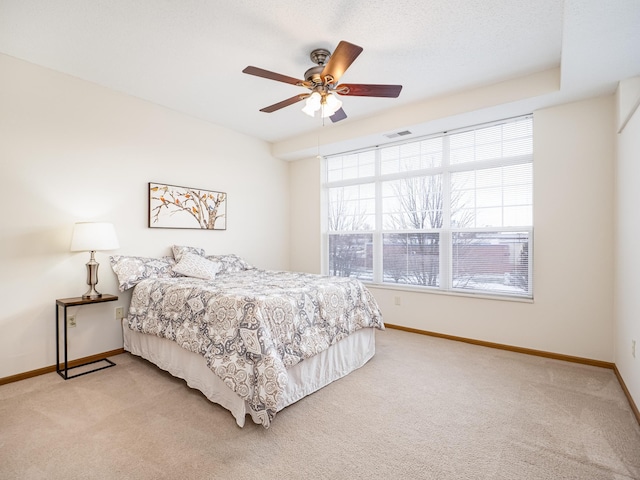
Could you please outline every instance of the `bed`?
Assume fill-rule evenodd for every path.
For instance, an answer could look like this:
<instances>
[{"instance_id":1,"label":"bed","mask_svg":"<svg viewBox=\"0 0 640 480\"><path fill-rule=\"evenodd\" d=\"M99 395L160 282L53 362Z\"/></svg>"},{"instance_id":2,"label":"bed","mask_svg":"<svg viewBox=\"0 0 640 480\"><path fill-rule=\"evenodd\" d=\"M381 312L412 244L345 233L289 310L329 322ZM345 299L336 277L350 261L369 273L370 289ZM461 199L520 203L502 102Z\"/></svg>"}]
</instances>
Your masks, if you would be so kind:
<instances>
[{"instance_id":1,"label":"bed","mask_svg":"<svg viewBox=\"0 0 640 480\"><path fill-rule=\"evenodd\" d=\"M280 410L364 365L375 353L375 331L384 329L381 313L373 297L358 279L256 269L236 256L205 256L203 252L183 252L175 258L152 259L154 274L139 274L148 267L123 269L123 260L131 257L112 257L112 266L118 275L121 289L133 288L130 308L123 324L125 350L146 359L175 376L184 379L190 387L198 389L210 400L229 410L242 428L248 413L255 423L269 427ZM132 272L142 278L132 282L122 281L132 277Z\"/></svg>"}]
</instances>

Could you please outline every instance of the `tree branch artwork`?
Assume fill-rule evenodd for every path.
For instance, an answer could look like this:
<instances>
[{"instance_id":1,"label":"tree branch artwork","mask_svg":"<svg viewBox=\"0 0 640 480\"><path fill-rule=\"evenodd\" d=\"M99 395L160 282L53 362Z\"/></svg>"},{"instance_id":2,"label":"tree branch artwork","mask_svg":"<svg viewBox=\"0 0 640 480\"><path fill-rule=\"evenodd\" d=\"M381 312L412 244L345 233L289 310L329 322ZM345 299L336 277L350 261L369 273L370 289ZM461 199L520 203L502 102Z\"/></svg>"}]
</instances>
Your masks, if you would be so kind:
<instances>
[{"instance_id":1,"label":"tree branch artwork","mask_svg":"<svg viewBox=\"0 0 640 480\"><path fill-rule=\"evenodd\" d=\"M226 193L164 184L149 183L149 227L168 228L195 228L211 230L226 230Z\"/></svg>"}]
</instances>

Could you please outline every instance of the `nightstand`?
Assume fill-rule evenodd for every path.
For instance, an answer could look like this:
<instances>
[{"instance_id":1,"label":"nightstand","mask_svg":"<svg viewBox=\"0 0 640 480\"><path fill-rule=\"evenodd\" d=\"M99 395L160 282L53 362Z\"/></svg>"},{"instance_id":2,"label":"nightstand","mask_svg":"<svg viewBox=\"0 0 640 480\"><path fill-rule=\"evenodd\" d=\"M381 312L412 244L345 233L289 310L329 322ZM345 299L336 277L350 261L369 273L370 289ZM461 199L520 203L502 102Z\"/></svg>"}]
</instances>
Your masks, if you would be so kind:
<instances>
[{"instance_id":1,"label":"nightstand","mask_svg":"<svg viewBox=\"0 0 640 480\"><path fill-rule=\"evenodd\" d=\"M90 373L110 367L115 366L115 363L106 358L96 360L71 367L68 366L67 349L67 308L71 307L114 301L119 300L116 295L103 294L98 298L88 298L78 297L59 299L56 300L56 371L62 378L66 380ZM64 369L61 368L60 361L59 314L61 306L63 309L63 323L64 357ZM106 361L106 365L74 375L69 375L69 370L92 364Z\"/></svg>"}]
</instances>

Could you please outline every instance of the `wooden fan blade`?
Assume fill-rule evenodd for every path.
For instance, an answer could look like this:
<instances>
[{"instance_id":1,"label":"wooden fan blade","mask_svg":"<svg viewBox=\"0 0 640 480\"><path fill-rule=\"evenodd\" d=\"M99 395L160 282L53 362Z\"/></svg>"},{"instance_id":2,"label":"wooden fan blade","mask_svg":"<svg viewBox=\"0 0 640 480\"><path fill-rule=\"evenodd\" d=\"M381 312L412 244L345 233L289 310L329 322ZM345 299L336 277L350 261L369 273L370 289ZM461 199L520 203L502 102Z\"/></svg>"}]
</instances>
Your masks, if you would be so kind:
<instances>
[{"instance_id":1,"label":"wooden fan blade","mask_svg":"<svg viewBox=\"0 0 640 480\"><path fill-rule=\"evenodd\" d=\"M308 97L310 94L300 94L267 107L260 109L261 112L270 113L278 110L298 102Z\"/></svg>"},{"instance_id":2,"label":"wooden fan blade","mask_svg":"<svg viewBox=\"0 0 640 480\"><path fill-rule=\"evenodd\" d=\"M348 117L342 108L338 109L334 114L329 117L334 123L344 119Z\"/></svg>"},{"instance_id":3,"label":"wooden fan blade","mask_svg":"<svg viewBox=\"0 0 640 480\"><path fill-rule=\"evenodd\" d=\"M391 85L369 84L342 84L334 91L340 95L353 96L384 97L393 98L397 98L402 90L402 85Z\"/></svg>"},{"instance_id":4,"label":"wooden fan blade","mask_svg":"<svg viewBox=\"0 0 640 480\"><path fill-rule=\"evenodd\" d=\"M280 74L259 68L258 67L248 66L241 72L248 74L258 76L264 78L300 86L305 86L306 82L298 79Z\"/></svg>"},{"instance_id":5,"label":"wooden fan blade","mask_svg":"<svg viewBox=\"0 0 640 480\"><path fill-rule=\"evenodd\" d=\"M329 75L334 79L329 83L337 84L340 78L353 62L360 54L363 50L363 48L345 41L340 41L334 52L325 66L321 75L324 80L325 76Z\"/></svg>"}]
</instances>

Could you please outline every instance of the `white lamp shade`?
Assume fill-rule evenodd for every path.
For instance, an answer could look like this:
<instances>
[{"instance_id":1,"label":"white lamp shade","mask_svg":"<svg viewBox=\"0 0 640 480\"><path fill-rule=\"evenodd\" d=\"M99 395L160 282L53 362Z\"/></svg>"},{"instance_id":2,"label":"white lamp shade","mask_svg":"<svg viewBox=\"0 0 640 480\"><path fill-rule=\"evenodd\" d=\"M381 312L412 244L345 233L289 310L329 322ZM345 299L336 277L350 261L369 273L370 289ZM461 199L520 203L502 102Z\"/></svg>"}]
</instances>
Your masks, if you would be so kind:
<instances>
[{"instance_id":1,"label":"white lamp shade","mask_svg":"<svg viewBox=\"0 0 640 480\"><path fill-rule=\"evenodd\" d=\"M92 251L113 250L119 248L119 244L113 224L101 222L80 222L75 224L71 244L70 251Z\"/></svg>"},{"instance_id":2,"label":"white lamp shade","mask_svg":"<svg viewBox=\"0 0 640 480\"><path fill-rule=\"evenodd\" d=\"M305 103L310 106L316 110L320 108L321 100L322 99L321 95L317 92L313 92L307 99Z\"/></svg>"},{"instance_id":3,"label":"white lamp shade","mask_svg":"<svg viewBox=\"0 0 640 480\"><path fill-rule=\"evenodd\" d=\"M319 110L321 106L321 102L322 98L318 92L314 92L306 99L305 106L302 110L305 114L313 117L315 114L315 112Z\"/></svg>"},{"instance_id":4,"label":"white lamp shade","mask_svg":"<svg viewBox=\"0 0 640 480\"><path fill-rule=\"evenodd\" d=\"M312 117L316 116L315 115L315 111L318 110L312 106L314 105L307 104L306 106L302 108L302 112Z\"/></svg>"},{"instance_id":5,"label":"white lamp shade","mask_svg":"<svg viewBox=\"0 0 640 480\"><path fill-rule=\"evenodd\" d=\"M342 107L342 101L338 99L335 95L329 93L326 97L326 107L324 108L328 108L331 113L329 114L332 115L338 110Z\"/></svg>"}]
</instances>

